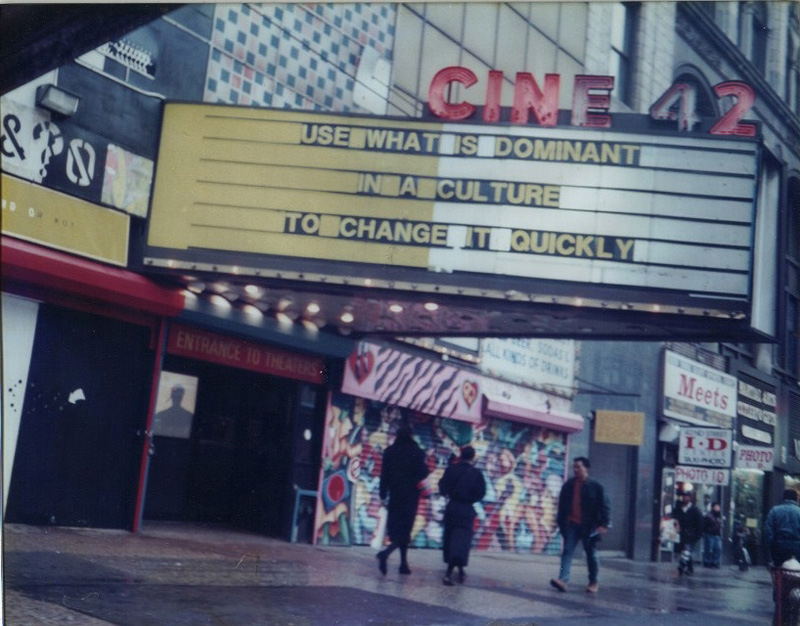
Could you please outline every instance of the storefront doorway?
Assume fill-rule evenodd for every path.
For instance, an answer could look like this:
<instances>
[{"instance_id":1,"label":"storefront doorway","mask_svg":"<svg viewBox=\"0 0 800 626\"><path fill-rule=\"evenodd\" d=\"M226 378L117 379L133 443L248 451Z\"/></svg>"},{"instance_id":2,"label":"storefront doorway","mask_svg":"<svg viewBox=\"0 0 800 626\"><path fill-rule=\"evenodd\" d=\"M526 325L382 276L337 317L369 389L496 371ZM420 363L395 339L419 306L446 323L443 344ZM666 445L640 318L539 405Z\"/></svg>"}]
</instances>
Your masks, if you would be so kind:
<instances>
[{"instance_id":1,"label":"storefront doorway","mask_svg":"<svg viewBox=\"0 0 800 626\"><path fill-rule=\"evenodd\" d=\"M130 529L134 514L139 462L143 444L153 358L150 348L151 328L144 326L50 305L40 305L11 480L5 521L11 523Z\"/></svg>"},{"instance_id":2,"label":"storefront doorway","mask_svg":"<svg viewBox=\"0 0 800 626\"><path fill-rule=\"evenodd\" d=\"M295 453L295 422L305 409L298 400L298 389L301 385L297 381L180 357L167 355L161 370L187 382L184 387L196 386L195 402L183 401L188 410L193 410L191 429L183 436L175 431L169 436L158 434L159 430L154 428L153 447L150 463L144 512L144 520L167 520L226 524L282 538L289 536L294 494L292 478Z\"/></svg>"}]
</instances>

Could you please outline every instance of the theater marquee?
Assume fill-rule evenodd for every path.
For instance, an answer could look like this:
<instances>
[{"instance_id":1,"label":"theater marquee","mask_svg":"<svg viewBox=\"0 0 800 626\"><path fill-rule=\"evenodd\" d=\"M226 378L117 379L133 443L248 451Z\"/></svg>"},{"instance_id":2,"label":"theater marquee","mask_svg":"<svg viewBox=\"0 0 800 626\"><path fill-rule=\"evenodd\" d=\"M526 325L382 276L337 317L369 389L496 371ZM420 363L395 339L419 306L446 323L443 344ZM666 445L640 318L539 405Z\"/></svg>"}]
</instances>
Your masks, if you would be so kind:
<instances>
[{"instance_id":1,"label":"theater marquee","mask_svg":"<svg viewBox=\"0 0 800 626\"><path fill-rule=\"evenodd\" d=\"M386 288L470 294L478 284L484 297L508 297L509 288L528 294L539 292L538 283L570 283L574 296L582 297L581 283L601 300L619 301L619 288L656 308L668 304L681 314L749 316L758 145L755 140L674 133L657 134L604 129L386 119L209 105L167 103L144 260L153 267L200 268L231 274L267 276L305 281L365 285L384 279Z\"/></svg>"}]
</instances>

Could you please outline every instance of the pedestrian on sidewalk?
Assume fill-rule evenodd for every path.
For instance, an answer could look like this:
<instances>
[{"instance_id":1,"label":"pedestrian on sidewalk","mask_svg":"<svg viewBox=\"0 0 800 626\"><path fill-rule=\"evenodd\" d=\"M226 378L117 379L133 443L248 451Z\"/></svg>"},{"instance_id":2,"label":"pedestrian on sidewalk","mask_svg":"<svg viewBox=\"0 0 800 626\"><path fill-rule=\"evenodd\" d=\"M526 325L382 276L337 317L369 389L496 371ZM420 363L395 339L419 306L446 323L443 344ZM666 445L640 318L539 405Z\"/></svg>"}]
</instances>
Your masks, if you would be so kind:
<instances>
[{"instance_id":1,"label":"pedestrian on sidewalk","mask_svg":"<svg viewBox=\"0 0 800 626\"><path fill-rule=\"evenodd\" d=\"M711 509L705 516L703 520L703 566L711 568L720 568L722 541L722 517L720 504L716 502L712 504Z\"/></svg>"},{"instance_id":2,"label":"pedestrian on sidewalk","mask_svg":"<svg viewBox=\"0 0 800 626\"><path fill-rule=\"evenodd\" d=\"M590 460L585 457L576 457L573 463L573 477L565 482L561 489L558 503L557 524L562 535L563 543L559 577L550 581L552 586L562 592L566 591L570 577L571 563L577 543L581 540L587 559L589 578L588 593L597 593L598 589L599 560L597 553L597 543L606 532L610 524L610 505L603 487L599 482L589 478Z\"/></svg>"},{"instance_id":3,"label":"pedestrian on sidewalk","mask_svg":"<svg viewBox=\"0 0 800 626\"><path fill-rule=\"evenodd\" d=\"M673 516L679 524L679 542L677 549L680 555L678 569L679 575L688 574L693 574L693 555L696 543L700 540L703 530L703 514L693 501L693 491L685 489L679 493L680 499L673 511Z\"/></svg>"},{"instance_id":4,"label":"pedestrian on sidewalk","mask_svg":"<svg viewBox=\"0 0 800 626\"><path fill-rule=\"evenodd\" d=\"M386 530L390 540L390 545L376 555L379 562L379 569L382 574L387 574L387 559L394 550L399 548L401 559L399 572L406 575L411 573L407 558L408 548L416 514L421 490L429 473L425 460L424 452L413 438L412 428L404 424L399 428L394 442L383 453L379 490L379 494L382 501L387 504L387 521Z\"/></svg>"},{"instance_id":5,"label":"pedestrian on sidewalk","mask_svg":"<svg viewBox=\"0 0 800 626\"><path fill-rule=\"evenodd\" d=\"M768 512L763 531L764 544L769 551L772 562L775 567L781 567L783 563L793 557L800 561L800 506L798 506L798 493L791 489L786 489L783 494L783 503L775 506Z\"/></svg>"},{"instance_id":6,"label":"pedestrian on sidewalk","mask_svg":"<svg viewBox=\"0 0 800 626\"><path fill-rule=\"evenodd\" d=\"M486 492L486 485L482 472L474 467L475 457L475 449L471 446L465 446L461 451L460 458L448 466L439 482L439 492L448 498L444 516L443 551L443 559L448 568L442 582L449 586L453 585L452 576L454 568L458 568L459 582L464 582L465 576L464 569L467 565L473 537L474 520L476 516L473 504L482 500Z\"/></svg>"}]
</instances>

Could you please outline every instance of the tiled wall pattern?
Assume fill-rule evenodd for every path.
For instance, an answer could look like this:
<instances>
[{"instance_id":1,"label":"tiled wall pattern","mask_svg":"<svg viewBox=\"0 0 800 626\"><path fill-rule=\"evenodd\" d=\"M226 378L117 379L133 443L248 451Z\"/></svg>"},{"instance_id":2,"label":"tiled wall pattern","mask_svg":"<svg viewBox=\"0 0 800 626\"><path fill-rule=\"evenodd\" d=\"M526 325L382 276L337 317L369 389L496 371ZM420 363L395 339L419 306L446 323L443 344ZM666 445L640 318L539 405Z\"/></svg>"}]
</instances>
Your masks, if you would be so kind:
<instances>
[{"instance_id":1,"label":"tiled wall pattern","mask_svg":"<svg viewBox=\"0 0 800 626\"><path fill-rule=\"evenodd\" d=\"M204 98L205 102L343 112L358 111L353 102L353 91L359 60L365 47L373 47L386 61L391 61L394 36L395 5L385 4L216 4Z\"/></svg>"}]
</instances>

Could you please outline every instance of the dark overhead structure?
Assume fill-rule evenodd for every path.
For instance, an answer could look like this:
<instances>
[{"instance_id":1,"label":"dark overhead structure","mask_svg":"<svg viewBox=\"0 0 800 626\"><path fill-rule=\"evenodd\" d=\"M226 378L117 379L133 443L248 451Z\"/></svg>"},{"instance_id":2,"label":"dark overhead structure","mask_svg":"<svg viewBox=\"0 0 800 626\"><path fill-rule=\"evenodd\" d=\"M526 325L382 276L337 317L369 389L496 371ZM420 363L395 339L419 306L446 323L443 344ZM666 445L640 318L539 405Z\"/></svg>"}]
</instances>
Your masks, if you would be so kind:
<instances>
[{"instance_id":1,"label":"dark overhead structure","mask_svg":"<svg viewBox=\"0 0 800 626\"><path fill-rule=\"evenodd\" d=\"M108 41L112 41L133 30L179 7L175 4L5 4L0 7L0 93L6 93L45 73L62 65Z\"/></svg>"}]
</instances>

